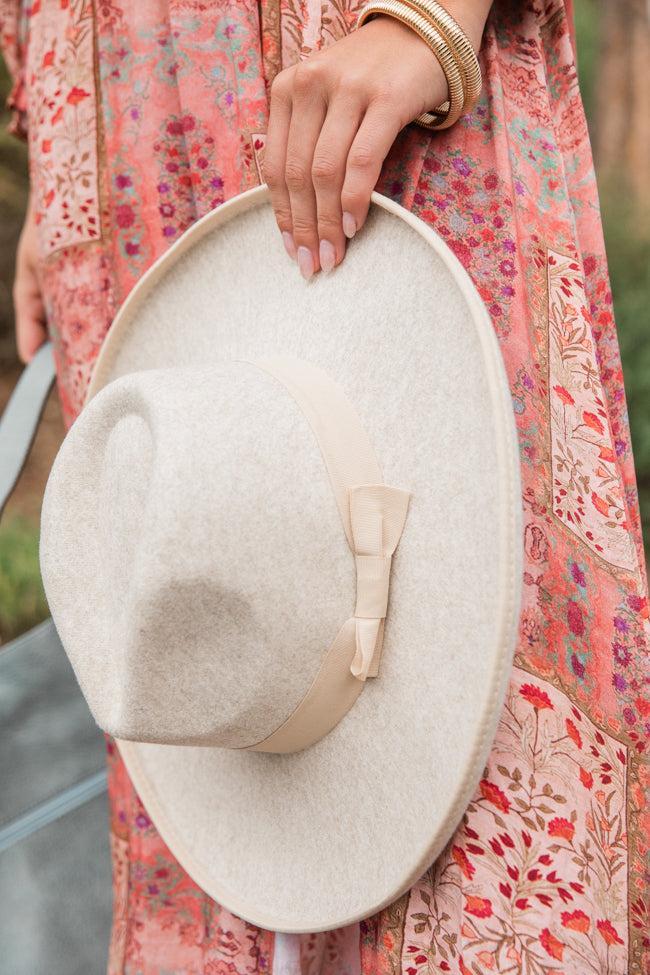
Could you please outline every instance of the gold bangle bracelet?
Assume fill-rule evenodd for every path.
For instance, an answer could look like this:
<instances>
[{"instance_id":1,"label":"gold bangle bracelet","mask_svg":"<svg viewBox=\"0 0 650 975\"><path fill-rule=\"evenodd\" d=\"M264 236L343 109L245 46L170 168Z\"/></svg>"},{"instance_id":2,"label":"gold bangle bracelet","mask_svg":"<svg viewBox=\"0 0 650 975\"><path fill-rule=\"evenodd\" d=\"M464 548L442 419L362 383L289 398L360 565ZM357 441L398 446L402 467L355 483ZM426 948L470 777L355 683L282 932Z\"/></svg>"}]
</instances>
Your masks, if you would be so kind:
<instances>
[{"instance_id":1,"label":"gold bangle bracelet","mask_svg":"<svg viewBox=\"0 0 650 975\"><path fill-rule=\"evenodd\" d=\"M463 77L463 83L465 94L465 102L463 108L463 114L473 109L479 99L482 88L482 79L479 61L470 40L452 15L436 0L402 0L407 4L427 17L438 30L454 51L457 57L457 63Z\"/></svg>"},{"instance_id":2,"label":"gold bangle bracelet","mask_svg":"<svg viewBox=\"0 0 650 975\"><path fill-rule=\"evenodd\" d=\"M390 16L400 21L413 30L426 42L438 60L446 77L449 96L448 103L436 107L433 112L422 113L414 121L425 128L434 129L444 129L454 124L462 113L465 96L462 77L454 54L448 43L435 26L425 17L401 0L372 0L362 8L355 28L361 27L371 17L382 14Z\"/></svg>"}]
</instances>

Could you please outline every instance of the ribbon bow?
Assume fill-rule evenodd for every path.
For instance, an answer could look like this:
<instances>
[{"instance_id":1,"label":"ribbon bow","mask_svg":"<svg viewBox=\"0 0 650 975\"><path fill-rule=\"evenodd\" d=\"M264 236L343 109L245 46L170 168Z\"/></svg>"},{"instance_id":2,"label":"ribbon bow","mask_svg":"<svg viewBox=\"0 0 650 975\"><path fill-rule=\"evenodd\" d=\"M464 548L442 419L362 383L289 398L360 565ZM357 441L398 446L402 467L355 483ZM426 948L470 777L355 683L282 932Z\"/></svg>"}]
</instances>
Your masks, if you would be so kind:
<instances>
[{"instance_id":1,"label":"ribbon bow","mask_svg":"<svg viewBox=\"0 0 650 975\"><path fill-rule=\"evenodd\" d=\"M350 668L352 674L363 682L368 677L377 676L383 643L384 626L387 609L392 558L403 531L410 498L409 492L382 484L356 486L349 489L350 522L357 577L356 605L353 619L355 652Z\"/></svg>"}]
</instances>

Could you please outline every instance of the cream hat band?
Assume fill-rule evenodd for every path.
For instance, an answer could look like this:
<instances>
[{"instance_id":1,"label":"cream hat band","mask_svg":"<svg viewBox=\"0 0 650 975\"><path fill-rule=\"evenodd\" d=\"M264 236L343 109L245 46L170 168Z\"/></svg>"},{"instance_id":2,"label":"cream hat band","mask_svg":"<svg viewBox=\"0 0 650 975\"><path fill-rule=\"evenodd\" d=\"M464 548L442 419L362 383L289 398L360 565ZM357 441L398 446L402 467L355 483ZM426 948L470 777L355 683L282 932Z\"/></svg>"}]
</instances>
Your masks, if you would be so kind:
<instances>
[{"instance_id":1,"label":"cream hat band","mask_svg":"<svg viewBox=\"0 0 650 975\"><path fill-rule=\"evenodd\" d=\"M344 624L327 652L310 688L293 713L271 735L256 743L243 747L247 750L286 753L302 750L325 736L350 709L361 692L365 678L378 676L388 599L391 561L404 527L410 495L407 491L385 485L375 454L354 408L339 386L322 369L301 360L278 356L250 362L279 381L292 396L308 420L324 459L348 542L355 559L357 584L355 615Z\"/></svg>"}]
</instances>

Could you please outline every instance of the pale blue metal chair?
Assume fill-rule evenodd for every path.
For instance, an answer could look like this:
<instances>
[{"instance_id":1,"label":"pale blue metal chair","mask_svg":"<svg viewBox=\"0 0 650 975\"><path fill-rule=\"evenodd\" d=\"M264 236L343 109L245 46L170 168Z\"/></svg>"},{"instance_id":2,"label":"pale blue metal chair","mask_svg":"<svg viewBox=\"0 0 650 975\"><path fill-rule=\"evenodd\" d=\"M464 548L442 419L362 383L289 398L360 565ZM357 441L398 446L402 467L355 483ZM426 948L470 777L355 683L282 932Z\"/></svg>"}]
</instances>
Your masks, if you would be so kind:
<instances>
[{"instance_id":1,"label":"pale blue metal chair","mask_svg":"<svg viewBox=\"0 0 650 975\"><path fill-rule=\"evenodd\" d=\"M0 975L105 975L111 911L111 888L104 741L88 710L51 620L46 621L0 649ZM0 515L22 469L55 375L52 351L48 342L25 370L0 421Z\"/></svg>"}]
</instances>

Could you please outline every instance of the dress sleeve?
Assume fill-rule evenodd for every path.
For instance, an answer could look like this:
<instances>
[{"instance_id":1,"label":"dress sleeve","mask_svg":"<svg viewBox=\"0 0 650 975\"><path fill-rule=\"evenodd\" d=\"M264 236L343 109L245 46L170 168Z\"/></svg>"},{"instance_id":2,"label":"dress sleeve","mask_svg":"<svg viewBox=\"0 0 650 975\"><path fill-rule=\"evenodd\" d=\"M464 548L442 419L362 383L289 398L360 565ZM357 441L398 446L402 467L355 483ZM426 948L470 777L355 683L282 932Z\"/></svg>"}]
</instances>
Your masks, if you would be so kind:
<instances>
[{"instance_id":1,"label":"dress sleeve","mask_svg":"<svg viewBox=\"0 0 650 975\"><path fill-rule=\"evenodd\" d=\"M24 56L25 52L26 18L23 0L0 0L0 52L4 59L12 81L12 86L7 99L7 106L11 114L9 131L21 138L27 139L27 111Z\"/></svg>"}]
</instances>

